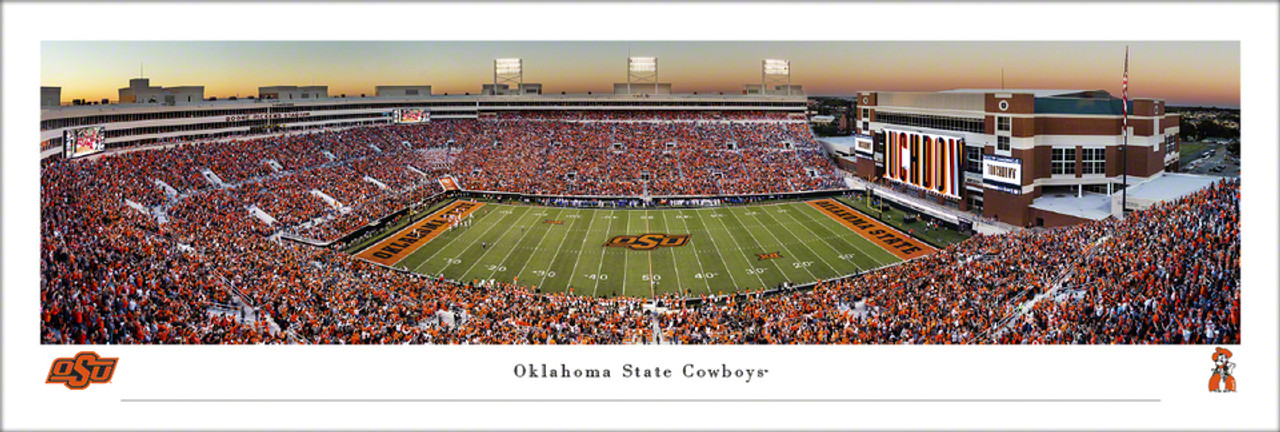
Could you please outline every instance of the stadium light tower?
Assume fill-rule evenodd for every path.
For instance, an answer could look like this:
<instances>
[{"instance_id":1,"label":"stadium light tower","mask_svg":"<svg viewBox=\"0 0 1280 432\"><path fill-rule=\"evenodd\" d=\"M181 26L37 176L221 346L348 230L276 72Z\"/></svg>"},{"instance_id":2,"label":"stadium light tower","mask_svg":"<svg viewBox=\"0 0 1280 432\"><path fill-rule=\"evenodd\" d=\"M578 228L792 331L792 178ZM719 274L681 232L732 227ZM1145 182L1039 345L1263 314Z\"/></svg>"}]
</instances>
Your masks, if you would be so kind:
<instances>
[{"instance_id":1,"label":"stadium light tower","mask_svg":"<svg viewBox=\"0 0 1280 432\"><path fill-rule=\"evenodd\" d=\"M790 73L789 60L768 59L762 60L762 86L761 90L762 94L768 94L771 85L786 85L786 95L791 95Z\"/></svg>"},{"instance_id":2,"label":"stadium light tower","mask_svg":"<svg viewBox=\"0 0 1280 432\"><path fill-rule=\"evenodd\" d=\"M523 93L523 80L522 59L517 58L494 59L494 93L496 96L500 84L514 84L518 95Z\"/></svg>"},{"instance_id":3,"label":"stadium light tower","mask_svg":"<svg viewBox=\"0 0 1280 432\"><path fill-rule=\"evenodd\" d=\"M628 94L632 93L632 84L645 84L652 83L654 87L654 94L658 94L657 64L656 57L628 57Z\"/></svg>"}]
</instances>

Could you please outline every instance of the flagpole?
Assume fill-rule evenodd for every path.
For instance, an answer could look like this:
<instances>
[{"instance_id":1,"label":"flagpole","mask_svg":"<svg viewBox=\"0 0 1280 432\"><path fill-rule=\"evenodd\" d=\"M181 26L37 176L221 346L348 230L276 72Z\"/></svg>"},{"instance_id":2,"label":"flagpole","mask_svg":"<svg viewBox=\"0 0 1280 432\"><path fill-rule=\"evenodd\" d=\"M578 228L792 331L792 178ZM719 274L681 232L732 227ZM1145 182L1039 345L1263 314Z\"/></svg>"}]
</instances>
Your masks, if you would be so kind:
<instances>
[{"instance_id":1,"label":"flagpole","mask_svg":"<svg viewBox=\"0 0 1280 432\"><path fill-rule=\"evenodd\" d=\"M1122 203L1120 217L1124 219L1124 212L1127 206L1127 141L1128 135L1127 120L1128 96L1127 87L1128 79L1129 47L1126 45L1123 88L1122 89L1124 98L1122 107L1124 115L1122 128L1123 140L1121 149L1122 155Z\"/></svg>"}]
</instances>

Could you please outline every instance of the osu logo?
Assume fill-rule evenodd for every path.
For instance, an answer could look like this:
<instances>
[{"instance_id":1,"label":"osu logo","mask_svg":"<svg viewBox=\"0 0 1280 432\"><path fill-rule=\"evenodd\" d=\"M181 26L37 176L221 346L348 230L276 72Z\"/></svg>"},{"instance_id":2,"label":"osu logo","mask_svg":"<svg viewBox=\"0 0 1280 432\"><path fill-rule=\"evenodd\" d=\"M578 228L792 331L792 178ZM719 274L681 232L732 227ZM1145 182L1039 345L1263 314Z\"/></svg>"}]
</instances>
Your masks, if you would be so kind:
<instances>
[{"instance_id":1,"label":"osu logo","mask_svg":"<svg viewBox=\"0 0 1280 432\"><path fill-rule=\"evenodd\" d=\"M658 247L676 247L685 245L690 237L688 234L682 235L671 235L655 233L636 236L622 235L611 238L604 246L607 247L625 247L634 250L651 250Z\"/></svg>"},{"instance_id":2,"label":"osu logo","mask_svg":"<svg viewBox=\"0 0 1280 432\"><path fill-rule=\"evenodd\" d=\"M758 260L773 259L781 258L780 252L772 252L770 253L755 254L758 256Z\"/></svg>"},{"instance_id":3,"label":"osu logo","mask_svg":"<svg viewBox=\"0 0 1280 432\"><path fill-rule=\"evenodd\" d=\"M87 351L78 353L74 358L58 358L53 361L46 383L63 383L67 388L75 390L82 390L88 387L90 383L110 383L119 358L109 358L99 357L95 352Z\"/></svg>"},{"instance_id":4,"label":"osu logo","mask_svg":"<svg viewBox=\"0 0 1280 432\"><path fill-rule=\"evenodd\" d=\"M1232 374L1236 364L1228 360L1232 357L1231 351L1218 346L1212 356L1215 366L1212 370L1212 374L1208 386L1210 392L1236 392L1236 381Z\"/></svg>"}]
</instances>

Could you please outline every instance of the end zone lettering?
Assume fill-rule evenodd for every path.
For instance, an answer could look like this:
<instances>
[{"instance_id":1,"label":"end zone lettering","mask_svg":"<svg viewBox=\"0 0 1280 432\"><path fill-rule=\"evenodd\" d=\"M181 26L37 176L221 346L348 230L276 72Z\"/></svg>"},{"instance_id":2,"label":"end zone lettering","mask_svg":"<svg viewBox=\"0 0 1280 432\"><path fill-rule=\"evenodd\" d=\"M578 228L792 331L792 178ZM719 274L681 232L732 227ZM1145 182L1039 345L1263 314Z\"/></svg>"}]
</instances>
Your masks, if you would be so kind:
<instances>
[{"instance_id":1,"label":"end zone lettering","mask_svg":"<svg viewBox=\"0 0 1280 432\"><path fill-rule=\"evenodd\" d=\"M918 242L907 235L870 218L864 218L857 212L833 200L825 199L824 200L808 201L810 205L888 251L905 260L927 255L933 253L936 249L926 244Z\"/></svg>"},{"instance_id":2,"label":"end zone lettering","mask_svg":"<svg viewBox=\"0 0 1280 432\"><path fill-rule=\"evenodd\" d=\"M456 201L431 215L361 252L357 256L364 259L386 265L392 265L413 252L455 223L457 219L470 213L485 204L467 201ZM458 216L453 218L445 216Z\"/></svg>"}]
</instances>

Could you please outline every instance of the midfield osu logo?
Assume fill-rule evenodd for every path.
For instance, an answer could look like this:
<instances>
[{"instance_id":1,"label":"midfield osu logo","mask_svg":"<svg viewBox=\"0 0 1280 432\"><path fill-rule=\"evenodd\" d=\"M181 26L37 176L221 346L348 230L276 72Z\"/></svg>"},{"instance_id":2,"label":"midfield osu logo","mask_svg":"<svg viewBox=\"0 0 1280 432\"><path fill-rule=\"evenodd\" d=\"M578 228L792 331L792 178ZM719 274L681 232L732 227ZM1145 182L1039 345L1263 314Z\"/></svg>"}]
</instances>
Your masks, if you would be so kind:
<instances>
[{"instance_id":1,"label":"midfield osu logo","mask_svg":"<svg viewBox=\"0 0 1280 432\"><path fill-rule=\"evenodd\" d=\"M46 383L56 384L61 383L71 390L82 390L88 387L90 383L110 383L119 358L110 358L100 357L95 352L87 351L78 353L74 358L56 358L52 364Z\"/></svg>"},{"instance_id":2,"label":"midfield osu logo","mask_svg":"<svg viewBox=\"0 0 1280 432\"><path fill-rule=\"evenodd\" d=\"M603 247L625 247L632 250L650 250L660 247L676 247L685 245L690 237L688 234L682 235L672 235L657 233L650 233L637 236L623 235L612 237Z\"/></svg>"}]
</instances>

